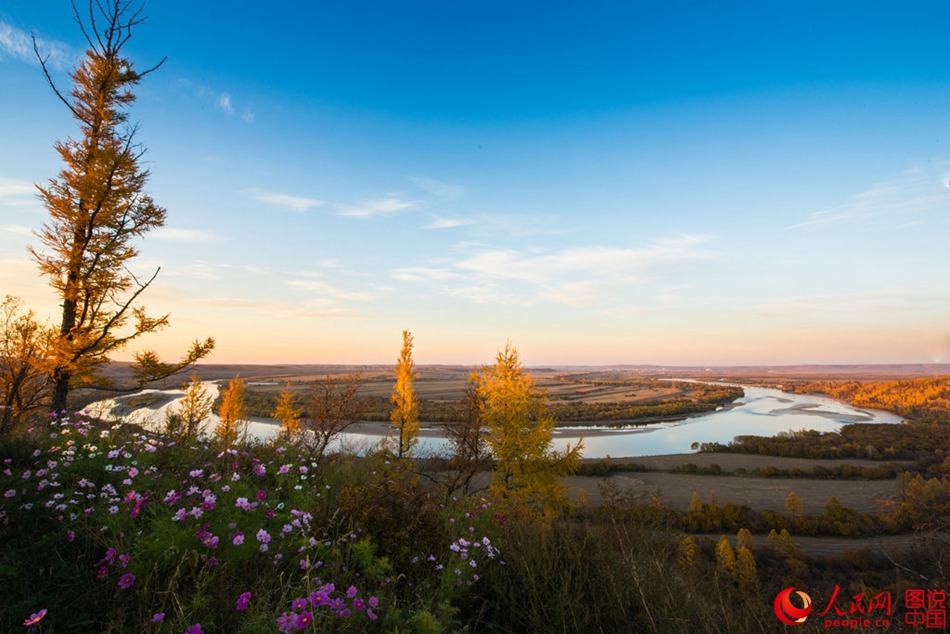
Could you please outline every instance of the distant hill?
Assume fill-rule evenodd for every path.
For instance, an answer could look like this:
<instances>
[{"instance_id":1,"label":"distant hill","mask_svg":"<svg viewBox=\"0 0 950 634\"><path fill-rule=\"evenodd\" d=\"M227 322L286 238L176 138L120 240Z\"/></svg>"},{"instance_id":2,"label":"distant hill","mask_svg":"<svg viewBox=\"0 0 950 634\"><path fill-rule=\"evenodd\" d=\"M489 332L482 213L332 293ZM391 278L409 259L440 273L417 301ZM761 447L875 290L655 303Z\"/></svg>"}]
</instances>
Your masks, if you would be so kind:
<instances>
[{"instance_id":1,"label":"distant hill","mask_svg":"<svg viewBox=\"0 0 950 634\"><path fill-rule=\"evenodd\" d=\"M880 380L945 376L950 375L950 364L822 364L734 366L683 366L647 364L617 364L613 365L560 365L528 368L536 374L561 373L608 373L646 377L673 377L717 379L815 379ZM195 370L203 380L224 380L239 375L246 379L260 381L300 380L305 378L361 371L366 378L389 376L394 372L394 364L347 365L343 364L200 364ZM420 374L466 377L474 366L432 364L417 367ZM127 383L132 380L131 363L114 362L108 365L104 374L117 383ZM188 377L180 376L153 387L177 387Z\"/></svg>"}]
</instances>

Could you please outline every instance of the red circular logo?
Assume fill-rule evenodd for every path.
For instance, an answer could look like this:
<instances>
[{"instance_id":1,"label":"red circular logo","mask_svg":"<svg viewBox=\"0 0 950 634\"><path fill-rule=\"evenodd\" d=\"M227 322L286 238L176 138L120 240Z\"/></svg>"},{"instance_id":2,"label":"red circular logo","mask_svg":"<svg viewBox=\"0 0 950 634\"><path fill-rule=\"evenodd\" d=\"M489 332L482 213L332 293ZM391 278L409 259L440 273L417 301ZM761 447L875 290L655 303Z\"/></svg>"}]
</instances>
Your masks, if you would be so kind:
<instances>
[{"instance_id":1,"label":"red circular logo","mask_svg":"<svg viewBox=\"0 0 950 634\"><path fill-rule=\"evenodd\" d=\"M801 591L797 591L794 587L789 587L781 591L776 597L773 606L775 614L780 621L788 625L798 625L803 623L812 610L812 601L809 595ZM796 593L803 603L801 607L795 606L791 601L791 597L792 593Z\"/></svg>"}]
</instances>

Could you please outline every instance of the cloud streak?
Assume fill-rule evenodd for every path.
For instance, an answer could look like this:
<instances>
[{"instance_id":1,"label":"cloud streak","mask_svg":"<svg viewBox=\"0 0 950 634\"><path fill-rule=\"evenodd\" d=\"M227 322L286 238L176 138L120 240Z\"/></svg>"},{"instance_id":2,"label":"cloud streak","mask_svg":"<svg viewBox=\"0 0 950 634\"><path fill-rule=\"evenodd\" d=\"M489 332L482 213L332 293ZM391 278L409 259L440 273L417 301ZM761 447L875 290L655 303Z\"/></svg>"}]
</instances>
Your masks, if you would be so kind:
<instances>
[{"instance_id":1,"label":"cloud streak","mask_svg":"<svg viewBox=\"0 0 950 634\"><path fill-rule=\"evenodd\" d=\"M211 232L203 230L180 229L163 227L150 232L150 237L155 239L175 242L192 243L205 243L214 242L220 240L219 236Z\"/></svg>"},{"instance_id":2,"label":"cloud streak","mask_svg":"<svg viewBox=\"0 0 950 634\"><path fill-rule=\"evenodd\" d=\"M267 191L258 189L248 189L243 191L244 195L252 199L272 205L282 207L290 211L297 212L305 212L317 207L321 207L327 204L326 202L318 199L307 197Z\"/></svg>"},{"instance_id":3,"label":"cloud streak","mask_svg":"<svg viewBox=\"0 0 950 634\"><path fill-rule=\"evenodd\" d=\"M465 190L460 186L426 177L409 177L408 180L423 191L430 195L443 201L449 201L458 199L463 195Z\"/></svg>"},{"instance_id":4,"label":"cloud streak","mask_svg":"<svg viewBox=\"0 0 950 634\"><path fill-rule=\"evenodd\" d=\"M395 196L391 196L386 198L371 200L354 205L346 206L338 213L343 216L358 218L369 218L379 216L390 215L416 207L418 203L414 201L409 201L403 200Z\"/></svg>"},{"instance_id":5,"label":"cloud streak","mask_svg":"<svg viewBox=\"0 0 950 634\"><path fill-rule=\"evenodd\" d=\"M811 213L806 221L789 226L788 229L822 229L884 217L899 218L903 225L910 217L915 217L942 209L947 209L950 204L950 194L947 190L947 181L946 174L940 174L919 168L913 168L905 171L895 178L880 183L861 193L854 195L847 201L839 205Z\"/></svg>"},{"instance_id":6,"label":"cloud streak","mask_svg":"<svg viewBox=\"0 0 950 634\"><path fill-rule=\"evenodd\" d=\"M39 61L33 47L33 36L0 19L0 60L8 57L20 61L36 65ZM73 65L79 56L71 47L64 43L37 37L36 46L39 52L44 58L48 66L57 70L63 70Z\"/></svg>"},{"instance_id":7,"label":"cloud streak","mask_svg":"<svg viewBox=\"0 0 950 634\"><path fill-rule=\"evenodd\" d=\"M435 216L431 222L423 226L423 228L439 230L444 229L449 229L472 225L476 223L475 219L465 218L447 218L439 216Z\"/></svg>"},{"instance_id":8,"label":"cloud streak","mask_svg":"<svg viewBox=\"0 0 950 634\"><path fill-rule=\"evenodd\" d=\"M636 287L664 280L697 263L715 257L703 247L712 239L706 236L678 235L641 247L622 247L598 245L577 246L558 250L547 250L482 248L468 257L431 267L410 267L398 269L391 275L395 280L411 283L443 284L442 293L480 303L490 303L530 305L547 302L578 306L588 306L618 297Z\"/></svg>"}]
</instances>

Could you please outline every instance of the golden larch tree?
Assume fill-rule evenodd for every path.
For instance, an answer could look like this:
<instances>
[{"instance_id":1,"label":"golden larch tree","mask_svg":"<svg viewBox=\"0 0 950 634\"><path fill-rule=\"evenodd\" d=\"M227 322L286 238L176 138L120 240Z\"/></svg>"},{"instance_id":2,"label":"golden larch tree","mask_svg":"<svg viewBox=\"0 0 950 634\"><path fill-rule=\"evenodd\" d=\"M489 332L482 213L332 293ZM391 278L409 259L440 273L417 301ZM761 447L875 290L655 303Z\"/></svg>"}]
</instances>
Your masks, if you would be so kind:
<instances>
[{"instance_id":1,"label":"golden larch tree","mask_svg":"<svg viewBox=\"0 0 950 634\"><path fill-rule=\"evenodd\" d=\"M198 376L194 374L187 385L183 386L184 396L179 404L175 413L180 421L180 432L186 440L193 440L197 438L201 423L210 417L212 412L213 398Z\"/></svg>"},{"instance_id":2,"label":"golden larch tree","mask_svg":"<svg viewBox=\"0 0 950 634\"><path fill-rule=\"evenodd\" d=\"M214 430L216 439L227 448L233 446L239 439L245 435L247 426L245 400L245 383L243 379L236 377L230 381L228 386L222 394L222 399L219 414L219 422Z\"/></svg>"},{"instance_id":3,"label":"golden larch tree","mask_svg":"<svg viewBox=\"0 0 950 634\"><path fill-rule=\"evenodd\" d=\"M413 356L413 335L407 330L403 330L403 345L396 366L396 379L390 399L393 407L389 416L394 430L387 439L386 445L398 459L410 457L414 448L417 444L420 426L418 416L418 401L414 386L416 374Z\"/></svg>"},{"instance_id":4,"label":"golden larch tree","mask_svg":"<svg viewBox=\"0 0 950 634\"><path fill-rule=\"evenodd\" d=\"M537 386L520 361L517 350L509 343L497 355L493 365L483 367L478 375L478 393L483 404L483 419L488 428L487 443L496 461L489 490L512 511L523 510L530 512L538 519L548 521L569 505L568 490L562 479L576 470L582 447L582 441L562 452L551 449L555 421L547 408L545 392Z\"/></svg>"},{"instance_id":5,"label":"golden larch tree","mask_svg":"<svg viewBox=\"0 0 950 634\"><path fill-rule=\"evenodd\" d=\"M72 89L67 96L55 86L35 40L33 45L52 88L71 113L79 128L78 136L54 145L64 164L58 177L36 187L50 218L36 234L43 247L30 251L61 302L61 315L51 351L52 410L66 409L68 393L74 387L94 382L97 370L114 353L142 335L160 330L168 324L168 316L150 316L136 302L159 272L140 277L129 266L138 254L136 242L150 231L164 225L167 212L144 191L150 172L139 165L144 150L136 140L136 126L128 122L128 109L135 99L134 89L154 68L140 72L122 52L134 29L144 21L140 11L125 0L89 1L89 17L83 21L74 5L74 12L89 45L81 62L71 73ZM161 364L153 352L143 353L139 370L145 377L185 368L210 352L214 342L196 342L180 364Z\"/></svg>"},{"instance_id":6,"label":"golden larch tree","mask_svg":"<svg viewBox=\"0 0 950 634\"><path fill-rule=\"evenodd\" d=\"M726 536L722 535L715 549L715 555L718 572L731 580L736 578L737 569L736 556L734 551Z\"/></svg>"},{"instance_id":7,"label":"golden larch tree","mask_svg":"<svg viewBox=\"0 0 950 634\"><path fill-rule=\"evenodd\" d=\"M758 578L755 558L750 549L745 546L739 546L736 556L736 567L735 580L743 592L750 595L754 594L758 585Z\"/></svg>"},{"instance_id":8,"label":"golden larch tree","mask_svg":"<svg viewBox=\"0 0 950 634\"><path fill-rule=\"evenodd\" d=\"M795 491L791 491L787 496L784 505L784 513L787 519L794 521L799 521L803 519L804 515L804 511L802 501Z\"/></svg>"},{"instance_id":9,"label":"golden larch tree","mask_svg":"<svg viewBox=\"0 0 950 634\"><path fill-rule=\"evenodd\" d=\"M278 398L272 416L281 423L279 436L286 439L291 439L297 437L301 432L300 417L302 409L298 404L296 395L289 384L285 385Z\"/></svg>"}]
</instances>

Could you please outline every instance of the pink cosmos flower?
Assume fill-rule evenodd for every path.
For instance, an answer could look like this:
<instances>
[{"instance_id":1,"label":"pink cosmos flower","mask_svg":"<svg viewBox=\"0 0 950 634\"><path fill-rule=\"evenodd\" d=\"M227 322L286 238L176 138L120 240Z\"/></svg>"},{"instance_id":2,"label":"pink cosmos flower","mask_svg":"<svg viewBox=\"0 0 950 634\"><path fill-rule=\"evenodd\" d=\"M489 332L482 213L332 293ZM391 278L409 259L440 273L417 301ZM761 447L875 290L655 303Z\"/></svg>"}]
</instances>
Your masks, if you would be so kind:
<instances>
[{"instance_id":1,"label":"pink cosmos flower","mask_svg":"<svg viewBox=\"0 0 950 634\"><path fill-rule=\"evenodd\" d=\"M37 623L44 618L47 613L47 609L42 609L36 613L31 614L31 616L23 621L24 626L29 626L33 625Z\"/></svg>"},{"instance_id":2,"label":"pink cosmos flower","mask_svg":"<svg viewBox=\"0 0 950 634\"><path fill-rule=\"evenodd\" d=\"M122 575L118 582L118 586L122 589L129 589L134 583L136 577L132 574L128 573L123 575Z\"/></svg>"},{"instance_id":3,"label":"pink cosmos flower","mask_svg":"<svg viewBox=\"0 0 950 634\"><path fill-rule=\"evenodd\" d=\"M247 609L250 600L252 596L252 592L243 592L239 597L236 602L236 610L243 611Z\"/></svg>"}]
</instances>

